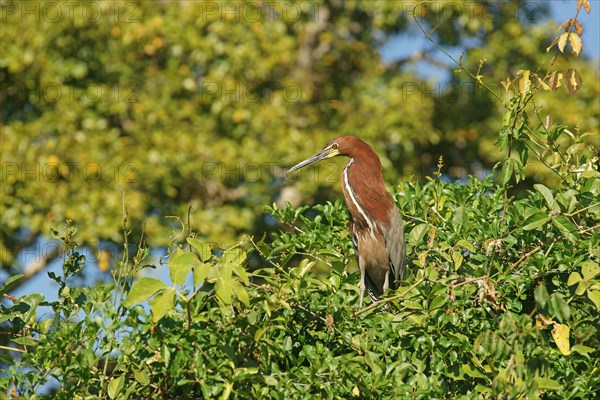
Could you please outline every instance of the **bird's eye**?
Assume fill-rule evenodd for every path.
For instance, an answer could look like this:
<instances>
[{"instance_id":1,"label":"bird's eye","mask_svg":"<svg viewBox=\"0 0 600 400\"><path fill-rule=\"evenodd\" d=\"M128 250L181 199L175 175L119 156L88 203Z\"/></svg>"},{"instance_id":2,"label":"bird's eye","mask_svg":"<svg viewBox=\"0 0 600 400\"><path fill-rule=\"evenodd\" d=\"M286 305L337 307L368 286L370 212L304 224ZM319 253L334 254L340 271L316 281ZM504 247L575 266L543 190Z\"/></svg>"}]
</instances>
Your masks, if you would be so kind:
<instances>
[{"instance_id":1,"label":"bird's eye","mask_svg":"<svg viewBox=\"0 0 600 400\"><path fill-rule=\"evenodd\" d=\"M337 149L338 148L338 144L337 143L333 143L331 147L333 148L331 149Z\"/></svg>"}]
</instances>

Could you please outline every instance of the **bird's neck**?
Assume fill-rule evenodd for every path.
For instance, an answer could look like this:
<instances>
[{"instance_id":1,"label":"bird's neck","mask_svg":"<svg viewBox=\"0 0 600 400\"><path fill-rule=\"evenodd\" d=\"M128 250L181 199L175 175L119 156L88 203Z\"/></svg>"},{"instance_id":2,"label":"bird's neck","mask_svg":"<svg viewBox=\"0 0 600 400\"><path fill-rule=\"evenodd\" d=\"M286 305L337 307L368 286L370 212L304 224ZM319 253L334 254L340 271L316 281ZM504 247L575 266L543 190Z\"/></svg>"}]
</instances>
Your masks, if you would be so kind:
<instances>
[{"instance_id":1,"label":"bird's neck","mask_svg":"<svg viewBox=\"0 0 600 400\"><path fill-rule=\"evenodd\" d=\"M390 210L395 207L392 199L384 184L380 164L374 165L371 163L351 159L346 166L342 175L342 183L345 201L354 221L373 232L380 230L378 221L388 221Z\"/></svg>"}]
</instances>

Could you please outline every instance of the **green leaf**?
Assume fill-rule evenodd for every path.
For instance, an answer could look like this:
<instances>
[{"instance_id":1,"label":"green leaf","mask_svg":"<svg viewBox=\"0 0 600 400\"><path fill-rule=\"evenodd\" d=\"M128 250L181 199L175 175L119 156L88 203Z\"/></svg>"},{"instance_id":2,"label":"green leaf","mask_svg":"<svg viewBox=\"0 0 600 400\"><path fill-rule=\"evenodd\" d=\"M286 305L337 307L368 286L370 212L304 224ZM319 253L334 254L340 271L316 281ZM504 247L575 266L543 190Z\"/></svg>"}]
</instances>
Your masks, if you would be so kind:
<instances>
[{"instance_id":1,"label":"green leaf","mask_svg":"<svg viewBox=\"0 0 600 400\"><path fill-rule=\"evenodd\" d=\"M221 260L222 264L227 264L232 266L235 265L240 265L244 263L246 259L246 253L242 250L238 248L230 250L224 251Z\"/></svg>"},{"instance_id":2,"label":"green leaf","mask_svg":"<svg viewBox=\"0 0 600 400\"><path fill-rule=\"evenodd\" d=\"M510 158L508 158L503 162L503 166L501 171L500 180L500 185L502 186L506 186L506 185L510 180L513 174L514 168L514 160Z\"/></svg>"},{"instance_id":3,"label":"green leaf","mask_svg":"<svg viewBox=\"0 0 600 400\"><path fill-rule=\"evenodd\" d=\"M39 342L32 337L24 336L22 337L21 337L10 339L14 343L23 345L28 346L37 346Z\"/></svg>"},{"instance_id":4,"label":"green leaf","mask_svg":"<svg viewBox=\"0 0 600 400\"><path fill-rule=\"evenodd\" d=\"M233 280L231 282L231 287L235 295L244 305L249 306L250 304L249 298L246 290L240 282Z\"/></svg>"},{"instance_id":5,"label":"green leaf","mask_svg":"<svg viewBox=\"0 0 600 400\"><path fill-rule=\"evenodd\" d=\"M124 387L125 377L126 376L122 375L121 376L114 378L111 379L108 385L107 392L110 399L115 399L119 394L123 388Z\"/></svg>"},{"instance_id":6,"label":"green leaf","mask_svg":"<svg viewBox=\"0 0 600 400\"><path fill-rule=\"evenodd\" d=\"M595 352L597 350L594 348L579 344L575 345L571 348L571 353L575 353L574 352L584 355Z\"/></svg>"},{"instance_id":7,"label":"green leaf","mask_svg":"<svg viewBox=\"0 0 600 400\"><path fill-rule=\"evenodd\" d=\"M12 276L6 280L6 281L2 286L0 289L0 295L6 293L6 290L11 284L24 276L24 274L19 274Z\"/></svg>"},{"instance_id":8,"label":"green leaf","mask_svg":"<svg viewBox=\"0 0 600 400\"><path fill-rule=\"evenodd\" d=\"M460 251L453 249L451 251L451 256L454 263L456 269L458 270L462 265L464 257Z\"/></svg>"},{"instance_id":9,"label":"green leaf","mask_svg":"<svg viewBox=\"0 0 600 400\"><path fill-rule=\"evenodd\" d=\"M541 184L534 184L534 188L539 192L540 192L546 201L547 204L550 211L559 211L559 206L558 206L550 189L545 186Z\"/></svg>"},{"instance_id":10,"label":"green leaf","mask_svg":"<svg viewBox=\"0 0 600 400\"><path fill-rule=\"evenodd\" d=\"M530 216L524 221L523 226L523 230L532 230L542 226L551 219L545 212L539 211Z\"/></svg>"},{"instance_id":11,"label":"green leaf","mask_svg":"<svg viewBox=\"0 0 600 400\"><path fill-rule=\"evenodd\" d=\"M199 261L197 257L194 253L182 251L178 250L172 257L168 264L169 266L170 276L172 281L175 286L180 285L184 283L192 268L199 264Z\"/></svg>"},{"instance_id":12,"label":"green leaf","mask_svg":"<svg viewBox=\"0 0 600 400\"><path fill-rule=\"evenodd\" d=\"M267 385L272 386L277 386L278 384L278 380L274 377L270 375L265 375L267 376L263 376L264 381Z\"/></svg>"},{"instance_id":13,"label":"green leaf","mask_svg":"<svg viewBox=\"0 0 600 400\"><path fill-rule=\"evenodd\" d=\"M539 390L558 390L562 389L561 385L557 382L551 379L547 378L539 377L541 378L537 378L537 386Z\"/></svg>"},{"instance_id":14,"label":"green leaf","mask_svg":"<svg viewBox=\"0 0 600 400\"><path fill-rule=\"evenodd\" d=\"M134 371L134 376L137 381L144 386L148 385L150 382L150 378L148 372L144 370L145 371Z\"/></svg>"},{"instance_id":15,"label":"green leaf","mask_svg":"<svg viewBox=\"0 0 600 400\"><path fill-rule=\"evenodd\" d=\"M558 319L562 323L563 323L570 319L571 312L570 307L563 297L560 293L554 293L549 296L547 302L548 310L553 319Z\"/></svg>"},{"instance_id":16,"label":"green leaf","mask_svg":"<svg viewBox=\"0 0 600 400\"><path fill-rule=\"evenodd\" d=\"M248 274L246 270L245 269L244 264L233 265L233 270L236 275L247 285L251 284L250 283Z\"/></svg>"},{"instance_id":17,"label":"green leaf","mask_svg":"<svg viewBox=\"0 0 600 400\"><path fill-rule=\"evenodd\" d=\"M198 251L200 258L203 262L207 262L212 256L211 248L210 244L204 243L194 238L188 237L186 240L192 247Z\"/></svg>"},{"instance_id":18,"label":"green leaf","mask_svg":"<svg viewBox=\"0 0 600 400\"><path fill-rule=\"evenodd\" d=\"M170 310L174 308L175 298L175 289L171 288L170 290L166 290L161 293L155 297L149 302L150 308L152 312L152 321L156 323L162 319L166 314Z\"/></svg>"},{"instance_id":19,"label":"green leaf","mask_svg":"<svg viewBox=\"0 0 600 400\"><path fill-rule=\"evenodd\" d=\"M560 231L564 237L571 241L575 242L578 238L577 229L566 217L562 216L558 216L552 219L554 224Z\"/></svg>"},{"instance_id":20,"label":"green leaf","mask_svg":"<svg viewBox=\"0 0 600 400\"><path fill-rule=\"evenodd\" d=\"M431 302L429 307L429 311L432 311L439 308L443 306L447 303L448 299L448 297L446 294L442 294L435 297Z\"/></svg>"},{"instance_id":21,"label":"green leaf","mask_svg":"<svg viewBox=\"0 0 600 400\"><path fill-rule=\"evenodd\" d=\"M540 308L544 308L546 305L548 298L548 293L545 285L538 285L534 291L534 298L536 302Z\"/></svg>"},{"instance_id":22,"label":"green leaf","mask_svg":"<svg viewBox=\"0 0 600 400\"><path fill-rule=\"evenodd\" d=\"M195 266L193 272L194 286L197 287L207 278L209 273L210 273L212 265L209 263L199 263L201 264Z\"/></svg>"},{"instance_id":23,"label":"green leaf","mask_svg":"<svg viewBox=\"0 0 600 400\"><path fill-rule=\"evenodd\" d=\"M455 245L455 247L458 246L463 248L471 252L475 252L476 251L474 245L469 242L463 239L460 239Z\"/></svg>"},{"instance_id":24,"label":"green leaf","mask_svg":"<svg viewBox=\"0 0 600 400\"><path fill-rule=\"evenodd\" d=\"M583 280L579 283L579 284L575 292L576 295L580 296L584 294L588 289L590 287L593 285L593 281Z\"/></svg>"},{"instance_id":25,"label":"green leaf","mask_svg":"<svg viewBox=\"0 0 600 400\"><path fill-rule=\"evenodd\" d=\"M577 272L572 272L569 276L567 283L568 286L572 286L576 284L582 280L582 279L581 275Z\"/></svg>"},{"instance_id":26,"label":"green leaf","mask_svg":"<svg viewBox=\"0 0 600 400\"><path fill-rule=\"evenodd\" d=\"M416 226L412 229L408 237L408 248L414 248L423 241L423 239L428 230L429 224L425 223Z\"/></svg>"},{"instance_id":27,"label":"green leaf","mask_svg":"<svg viewBox=\"0 0 600 400\"><path fill-rule=\"evenodd\" d=\"M463 371L469 376L473 378L480 378L487 379L486 375L478 371L477 369L471 368L471 366L467 364L463 364L461 368L462 372Z\"/></svg>"},{"instance_id":28,"label":"green leaf","mask_svg":"<svg viewBox=\"0 0 600 400\"><path fill-rule=\"evenodd\" d=\"M229 279L226 281L223 277L219 277L216 282L215 287L215 292L217 296L223 304L227 305L231 304L232 300L232 293L231 280Z\"/></svg>"},{"instance_id":29,"label":"green leaf","mask_svg":"<svg viewBox=\"0 0 600 400\"><path fill-rule=\"evenodd\" d=\"M591 290L587 292L588 297L594 304L597 310L600 311L600 291L598 290Z\"/></svg>"},{"instance_id":30,"label":"green leaf","mask_svg":"<svg viewBox=\"0 0 600 400\"><path fill-rule=\"evenodd\" d=\"M466 208L464 206L460 206L455 209L452 221L452 223L456 225L465 226L467 225L469 220Z\"/></svg>"},{"instance_id":31,"label":"green leaf","mask_svg":"<svg viewBox=\"0 0 600 400\"><path fill-rule=\"evenodd\" d=\"M167 288L168 286L160 280L152 278L144 277L134 283L124 303L125 306L128 307L134 304L142 302L146 300L151 297L159 291Z\"/></svg>"}]
</instances>

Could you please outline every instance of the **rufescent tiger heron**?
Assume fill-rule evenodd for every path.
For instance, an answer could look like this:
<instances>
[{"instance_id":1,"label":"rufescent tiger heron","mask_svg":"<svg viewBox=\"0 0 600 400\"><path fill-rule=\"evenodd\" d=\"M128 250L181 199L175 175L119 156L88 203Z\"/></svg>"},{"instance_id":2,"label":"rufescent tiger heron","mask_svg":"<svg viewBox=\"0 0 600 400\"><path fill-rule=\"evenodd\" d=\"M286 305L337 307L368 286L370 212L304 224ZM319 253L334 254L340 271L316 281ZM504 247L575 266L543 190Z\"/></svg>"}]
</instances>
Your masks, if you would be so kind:
<instances>
[{"instance_id":1,"label":"rufescent tiger heron","mask_svg":"<svg viewBox=\"0 0 600 400\"><path fill-rule=\"evenodd\" d=\"M369 144L354 136L342 136L331 141L319 152L289 169L287 174L322 160L342 155L350 158L342 173L342 188L345 201L351 215L349 227L360 271L360 306L362 306L365 288L375 302L389 288L395 289L397 280L403 280L405 265L405 245L403 224L398 210L390 194L384 185L381 162Z\"/></svg>"}]
</instances>

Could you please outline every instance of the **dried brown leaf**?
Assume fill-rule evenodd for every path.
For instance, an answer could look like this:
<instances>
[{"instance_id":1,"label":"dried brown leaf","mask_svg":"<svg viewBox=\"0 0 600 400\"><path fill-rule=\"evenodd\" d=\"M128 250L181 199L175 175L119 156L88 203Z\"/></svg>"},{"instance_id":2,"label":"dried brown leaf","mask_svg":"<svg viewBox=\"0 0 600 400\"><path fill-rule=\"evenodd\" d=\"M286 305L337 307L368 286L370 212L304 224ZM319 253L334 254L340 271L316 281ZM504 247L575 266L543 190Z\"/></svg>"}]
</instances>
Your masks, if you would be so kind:
<instances>
[{"instance_id":1,"label":"dried brown leaf","mask_svg":"<svg viewBox=\"0 0 600 400\"><path fill-rule=\"evenodd\" d=\"M577 5L577 10L578 10L583 6L585 10L588 14L591 12L591 7L589 1L590 0L578 0Z\"/></svg>"},{"instance_id":2,"label":"dried brown leaf","mask_svg":"<svg viewBox=\"0 0 600 400\"><path fill-rule=\"evenodd\" d=\"M559 26L559 30L563 28L564 32L569 32L570 29L575 20L574 18L571 18L569 19Z\"/></svg>"},{"instance_id":3,"label":"dried brown leaf","mask_svg":"<svg viewBox=\"0 0 600 400\"><path fill-rule=\"evenodd\" d=\"M563 79L563 75L561 72L555 71L550 75L549 80L549 85L552 91L556 92L559 87L562 86L561 81Z\"/></svg>"},{"instance_id":4,"label":"dried brown leaf","mask_svg":"<svg viewBox=\"0 0 600 400\"><path fill-rule=\"evenodd\" d=\"M582 81L581 77L577 71L577 70L571 68L566 71L566 84L569 91L570 95L572 95L578 91L581 87L582 85Z\"/></svg>"},{"instance_id":5,"label":"dried brown leaf","mask_svg":"<svg viewBox=\"0 0 600 400\"><path fill-rule=\"evenodd\" d=\"M575 31L577 34L577 35L581 37L583 33L583 28L581 24L578 20L575 20Z\"/></svg>"},{"instance_id":6,"label":"dried brown leaf","mask_svg":"<svg viewBox=\"0 0 600 400\"><path fill-rule=\"evenodd\" d=\"M553 320L549 318L547 318L541 314L537 314L535 320L536 318L536 327L537 329L541 329L547 326L555 324Z\"/></svg>"}]
</instances>

